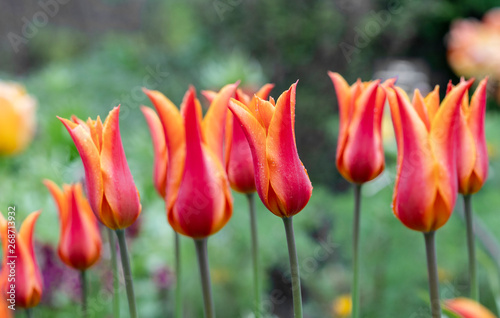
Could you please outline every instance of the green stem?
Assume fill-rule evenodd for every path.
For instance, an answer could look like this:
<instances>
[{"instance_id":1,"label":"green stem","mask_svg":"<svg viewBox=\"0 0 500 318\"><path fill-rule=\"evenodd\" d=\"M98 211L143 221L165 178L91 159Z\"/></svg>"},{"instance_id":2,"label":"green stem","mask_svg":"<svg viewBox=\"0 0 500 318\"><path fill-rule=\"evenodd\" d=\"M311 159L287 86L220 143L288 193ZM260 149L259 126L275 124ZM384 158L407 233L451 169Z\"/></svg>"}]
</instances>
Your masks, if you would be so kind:
<instances>
[{"instance_id":1,"label":"green stem","mask_svg":"<svg viewBox=\"0 0 500 318\"><path fill-rule=\"evenodd\" d=\"M209 264L207 250L207 238L201 239L194 239L197 255L202 286L204 305L205 318L215 318L215 312L212 294L211 287Z\"/></svg>"},{"instance_id":2,"label":"green stem","mask_svg":"<svg viewBox=\"0 0 500 318\"><path fill-rule=\"evenodd\" d=\"M88 310L87 312L88 305L87 301L88 295L88 285L86 272L87 271L83 270L80 272L81 290L81 294L82 300L81 298L82 304L82 317L87 318L88 316Z\"/></svg>"},{"instance_id":3,"label":"green stem","mask_svg":"<svg viewBox=\"0 0 500 318\"><path fill-rule=\"evenodd\" d=\"M429 285L431 306L432 318L441 318L441 308L439 296L439 285L438 280L437 261L435 243L435 233L433 230L432 232L424 233L425 243L426 247L427 263Z\"/></svg>"},{"instance_id":4,"label":"green stem","mask_svg":"<svg viewBox=\"0 0 500 318\"><path fill-rule=\"evenodd\" d=\"M354 190L354 199L355 203L354 210L353 233L353 265L352 263L353 269L352 294L352 318L358 318L360 314L360 305L359 282L359 242L360 216L361 194L361 185L356 183Z\"/></svg>"},{"instance_id":5,"label":"green stem","mask_svg":"<svg viewBox=\"0 0 500 318\"><path fill-rule=\"evenodd\" d=\"M120 318L120 309L119 288L118 263L117 259L116 244L116 240L113 231L109 228L105 228L107 229L109 245L110 245L111 262L113 278L113 314L114 318Z\"/></svg>"},{"instance_id":6,"label":"green stem","mask_svg":"<svg viewBox=\"0 0 500 318\"><path fill-rule=\"evenodd\" d=\"M252 251L253 271L254 287L254 302L255 300L254 309L254 313L256 318L260 318L261 316L260 309L261 311L261 301L259 281L260 281L259 275L258 244L258 239L257 224L255 206L254 193L248 193L247 196L249 206L250 218L251 229Z\"/></svg>"},{"instance_id":7,"label":"green stem","mask_svg":"<svg viewBox=\"0 0 500 318\"><path fill-rule=\"evenodd\" d=\"M120 248L120 252L122 264L123 271L125 282L127 295L129 306L130 318L137 318L138 316L136 305L135 298L133 283L133 279L131 271L130 261L127 248L124 230L115 230Z\"/></svg>"},{"instance_id":8,"label":"green stem","mask_svg":"<svg viewBox=\"0 0 500 318\"><path fill-rule=\"evenodd\" d=\"M25 309L26 315L27 318L32 318L33 316L33 312L31 308L27 308L29 309Z\"/></svg>"},{"instance_id":9,"label":"green stem","mask_svg":"<svg viewBox=\"0 0 500 318\"><path fill-rule=\"evenodd\" d=\"M466 224L467 234L468 257L469 265L469 276L471 299L479 302L479 287L477 277L477 271L475 249L474 225L472 212L471 201L471 195L464 195L464 208Z\"/></svg>"},{"instance_id":10,"label":"green stem","mask_svg":"<svg viewBox=\"0 0 500 318\"><path fill-rule=\"evenodd\" d=\"M181 285L182 287L181 280L181 271L180 238L178 233L174 231L175 235L175 261L176 283L176 300L175 317L178 318L182 318L182 298Z\"/></svg>"},{"instance_id":11,"label":"green stem","mask_svg":"<svg viewBox=\"0 0 500 318\"><path fill-rule=\"evenodd\" d=\"M302 309L302 300L300 282L300 274L299 269L298 258L296 249L292 217L287 218L283 216L283 220L285 229L288 248L290 265L291 269L292 286L292 290L294 311L294 318L303 318Z\"/></svg>"}]
</instances>

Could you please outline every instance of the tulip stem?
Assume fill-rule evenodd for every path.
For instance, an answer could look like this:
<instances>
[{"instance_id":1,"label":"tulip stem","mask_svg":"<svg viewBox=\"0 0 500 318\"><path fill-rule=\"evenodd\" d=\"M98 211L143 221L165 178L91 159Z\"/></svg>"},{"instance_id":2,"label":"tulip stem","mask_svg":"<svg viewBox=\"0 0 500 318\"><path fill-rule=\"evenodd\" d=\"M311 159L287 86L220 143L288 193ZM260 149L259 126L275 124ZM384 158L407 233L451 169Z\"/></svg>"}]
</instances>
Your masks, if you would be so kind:
<instances>
[{"instance_id":1,"label":"tulip stem","mask_svg":"<svg viewBox=\"0 0 500 318\"><path fill-rule=\"evenodd\" d=\"M120 309L119 288L118 265L116 247L116 242L115 237L113 232L110 228L106 228L108 233L108 237L111 257L111 262L113 278L113 314L114 318L120 318Z\"/></svg>"},{"instance_id":2,"label":"tulip stem","mask_svg":"<svg viewBox=\"0 0 500 318\"><path fill-rule=\"evenodd\" d=\"M118 240L120 251L123 272L125 281L127 297L128 298L130 317L133 318L137 318L138 316L136 305L135 298L133 283L133 279L131 271L130 261L126 243L125 234L124 230L119 229L115 230Z\"/></svg>"},{"instance_id":3,"label":"tulip stem","mask_svg":"<svg viewBox=\"0 0 500 318\"><path fill-rule=\"evenodd\" d=\"M424 235L426 248L427 264L429 285L432 317L435 318L441 318L441 308L439 296L439 285L438 281L437 260L435 244L435 231L424 233Z\"/></svg>"},{"instance_id":4,"label":"tulip stem","mask_svg":"<svg viewBox=\"0 0 500 318\"><path fill-rule=\"evenodd\" d=\"M180 256L181 258L180 251L180 238L178 233L174 231L175 239L175 261L176 283L176 298L175 317L178 318L182 318L182 306L181 277L181 263Z\"/></svg>"},{"instance_id":5,"label":"tulip stem","mask_svg":"<svg viewBox=\"0 0 500 318\"><path fill-rule=\"evenodd\" d=\"M80 271L81 290L81 294L82 300L81 298L82 304L82 317L86 318L88 317L88 313L87 309L88 307L87 303L88 293L88 284L86 272L87 271L84 270Z\"/></svg>"},{"instance_id":6,"label":"tulip stem","mask_svg":"<svg viewBox=\"0 0 500 318\"><path fill-rule=\"evenodd\" d=\"M469 268L469 278L471 298L476 301L479 301L479 289L477 276L475 246L474 228L472 212L471 195L464 195L464 207L466 223L467 237L468 254Z\"/></svg>"},{"instance_id":7,"label":"tulip stem","mask_svg":"<svg viewBox=\"0 0 500 318\"><path fill-rule=\"evenodd\" d=\"M251 229L252 251L253 268L254 290L254 302L255 300L254 309L254 313L256 318L260 318L261 316L260 310L261 310L261 299L260 293L259 278L258 239L257 224L255 206L254 193L248 193L247 196L249 206L250 218Z\"/></svg>"},{"instance_id":8,"label":"tulip stem","mask_svg":"<svg viewBox=\"0 0 500 318\"><path fill-rule=\"evenodd\" d=\"M215 318L215 312L212 294L211 287L210 273L207 249L207 238L201 239L194 239L197 255L199 266L200 275L202 284L202 288L204 301L204 306L205 318Z\"/></svg>"},{"instance_id":9,"label":"tulip stem","mask_svg":"<svg viewBox=\"0 0 500 318\"><path fill-rule=\"evenodd\" d=\"M25 309L26 315L27 318L32 318L33 316L33 312L31 308L27 308L29 309Z\"/></svg>"},{"instance_id":10,"label":"tulip stem","mask_svg":"<svg viewBox=\"0 0 500 318\"><path fill-rule=\"evenodd\" d=\"M294 315L295 318L303 318L302 309L302 300L300 282L300 275L298 259L296 248L292 217L283 217L284 227L285 227L289 256L291 270L292 288Z\"/></svg>"},{"instance_id":11,"label":"tulip stem","mask_svg":"<svg viewBox=\"0 0 500 318\"><path fill-rule=\"evenodd\" d=\"M359 305L360 301L359 286L359 241L360 217L361 195L361 184L356 184L354 188L354 198L355 204L354 209L353 232L353 257L353 270L352 293L352 318L359 318Z\"/></svg>"}]
</instances>

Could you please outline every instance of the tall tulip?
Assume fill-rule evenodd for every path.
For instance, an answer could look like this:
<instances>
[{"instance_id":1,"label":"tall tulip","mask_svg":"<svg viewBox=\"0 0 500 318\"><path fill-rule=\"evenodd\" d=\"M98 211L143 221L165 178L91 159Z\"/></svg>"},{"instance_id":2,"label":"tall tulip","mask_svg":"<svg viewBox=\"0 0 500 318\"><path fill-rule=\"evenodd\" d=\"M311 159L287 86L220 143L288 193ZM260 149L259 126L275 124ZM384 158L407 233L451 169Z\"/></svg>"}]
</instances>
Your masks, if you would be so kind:
<instances>
[{"instance_id":1,"label":"tall tulip","mask_svg":"<svg viewBox=\"0 0 500 318\"><path fill-rule=\"evenodd\" d=\"M130 312L132 317L137 317L137 313L129 258L125 238L124 229L131 225L140 214L141 210L140 198L127 162L121 139L119 127L119 106L110 111L103 125L99 117L95 120L89 119L85 122L75 117L70 120L58 117L69 132L78 150L84 166L87 193L92 209L101 222L110 229L114 230L118 238L125 279ZM115 247L111 239L111 251L115 251Z\"/></svg>"},{"instance_id":2,"label":"tall tulip","mask_svg":"<svg viewBox=\"0 0 500 318\"><path fill-rule=\"evenodd\" d=\"M471 196L480 190L486 180L488 172L488 157L484 126L486 106L486 97L487 77L480 82L473 95L469 106L468 92L464 96L461 104L460 119L457 131L459 140L457 147L458 191L463 195L464 201L464 207L467 231L467 235L469 262L469 274L471 289L471 298L477 301L479 300L479 288L477 276L474 237L473 218L471 202ZM453 86L450 81L448 88L448 92L452 90Z\"/></svg>"},{"instance_id":3,"label":"tall tulip","mask_svg":"<svg viewBox=\"0 0 500 318\"><path fill-rule=\"evenodd\" d=\"M398 147L398 167L393 199L393 207L394 213L403 224L411 229L424 233L427 255L432 314L434 318L441 317L435 247L435 231L445 224L453 211L458 190L456 157L457 137L456 131L460 118L460 107L463 96L472 83L470 81L461 83L450 91L439 107L439 96L438 87L425 98L416 89L412 103L401 88L387 89Z\"/></svg>"},{"instance_id":4,"label":"tall tulip","mask_svg":"<svg viewBox=\"0 0 500 318\"><path fill-rule=\"evenodd\" d=\"M0 275L0 287L10 305L14 305L14 308L25 308L29 310L40 302L42 295L43 286L41 273L36 259L33 244L33 234L35 225L39 215L40 211L33 212L25 219L18 233L15 228L15 212L15 207L9 207L7 220L0 212L0 233L4 255L2 269ZM14 268L15 275L11 276L11 269Z\"/></svg>"},{"instance_id":5,"label":"tall tulip","mask_svg":"<svg viewBox=\"0 0 500 318\"><path fill-rule=\"evenodd\" d=\"M19 84L0 81L0 155L11 155L16 154L26 149L31 142L34 136L36 127L35 117L37 104L35 99L26 93L25 88Z\"/></svg>"},{"instance_id":6,"label":"tall tulip","mask_svg":"<svg viewBox=\"0 0 500 318\"><path fill-rule=\"evenodd\" d=\"M293 230L292 217L303 209L310 199L312 192L312 186L306 171L299 158L295 141L295 106L296 82L280 96L275 104L273 98L268 102L257 97L254 109L250 108L236 99L232 99L229 106L233 114L239 121L251 148L255 173L255 181L258 194L265 206L274 214L282 218L285 228L287 239L292 277L293 295L295 317L302 317L302 307L298 261Z\"/></svg>"},{"instance_id":7,"label":"tall tulip","mask_svg":"<svg viewBox=\"0 0 500 318\"><path fill-rule=\"evenodd\" d=\"M340 126L337 147L336 161L337 169L345 179L355 185L355 201L353 231L353 268L352 313L353 318L359 317L359 234L360 218L361 188L363 184L376 178L383 170L385 165L381 126L386 96L385 90L379 84L380 80L362 83L360 79L350 86L339 73L328 72L336 91L340 115ZM384 85L390 85L394 83L393 79L387 81Z\"/></svg>"},{"instance_id":8,"label":"tall tulip","mask_svg":"<svg viewBox=\"0 0 500 318\"><path fill-rule=\"evenodd\" d=\"M171 101L158 91L145 90L157 111L162 125L168 153L168 166L166 170L166 207L168 221L176 232L193 238L195 242L200 268L204 298L206 317L214 317L215 312L211 292L207 252L207 240L209 236L215 234L227 223L231 216L233 206L229 183L223 165L223 148L224 132L228 100L235 93L238 83L224 86L213 100L203 120L200 102L196 98L195 88L191 87L184 97L180 111Z\"/></svg>"},{"instance_id":9,"label":"tall tulip","mask_svg":"<svg viewBox=\"0 0 500 318\"><path fill-rule=\"evenodd\" d=\"M87 200L83 195L82 187L80 183L69 185L64 185L62 190L53 182L49 180L44 180L44 183L51 193L57 205L59 212L61 231L60 239L58 249L58 253L61 259L66 265L79 271L81 280L82 292L82 311L85 318L87 314L87 288L86 270L96 263L100 257L102 244L98 226L97 220Z\"/></svg>"},{"instance_id":10,"label":"tall tulip","mask_svg":"<svg viewBox=\"0 0 500 318\"><path fill-rule=\"evenodd\" d=\"M261 314L259 278L258 243L257 222L255 209L254 194L256 190L254 166L250 146L240 125L238 120L229 112L226 120L225 145L225 167L232 190L245 194L247 198L249 206L252 244L252 253L254 284L254 299L255 297L254 311L255 317L259 318ZM273 88L275 84L266 84L251 98L238 88L235 93L235 99L244 104L250 108L254 108L258 97L262 99L266 99ZM211 102L217 93L210 91L202 91L202 94Z\"/></svg>"}]
</instances>

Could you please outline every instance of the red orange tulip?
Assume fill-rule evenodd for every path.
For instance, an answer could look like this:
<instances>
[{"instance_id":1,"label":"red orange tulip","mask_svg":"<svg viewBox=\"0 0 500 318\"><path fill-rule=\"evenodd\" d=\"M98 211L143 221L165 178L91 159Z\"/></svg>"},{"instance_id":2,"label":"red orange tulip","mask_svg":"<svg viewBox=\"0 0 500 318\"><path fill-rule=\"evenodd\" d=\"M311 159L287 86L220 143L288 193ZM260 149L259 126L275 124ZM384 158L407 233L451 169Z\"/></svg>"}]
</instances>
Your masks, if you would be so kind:
<instances>
[{"instance_id":1,"label":"red orange tulip","mask_svg":"<svg viewBox=\"0 0 500 318\"><path fill-rule=\"evenodd\" d=\"M87 193L91 207L98 218L107 227L115 230L126 228L132 224L140 214L141 210L140 198L127 162L121 139L119 128L119 106L111 110L103 125L99 117L95 120L89 119L85 122L73 116L73 121L58 117L68 130L79 152L85 171Z\"/></svg>"},{"instance_id":2,"label":"red orange tulip","mask_svg":"<svg viewBox=\"0 0 500 318\"><path fill-rule=\"evenodd\" d=\"M200 104L196 97L194 88L190 88L186 94L182 103L180 112L171 101L158 91L144 90L155 107L161 121L165 138L168 155L168 162L166 188L166 198L167 214L169 222L176 232L198 239L210 236L218 231L227 223L232 213L232 198L228 181L223 166L223 148L224 132L227 109L227 103L236 90L237 84L224 86L214 99L207 113L203 119Z\"/></svg>"},{"instance_id":3,"label":"red orange tulip","mask_svg":"<svg viewBox=\"0 0 500 318\"><path fill-rule=\"evenodd\" d=\"M339 73L328 72L336 90L340 115L340 127L337 147L336 162L337 168L343 177L352 183L361 184L374 179L383 171L385 164L381 129L383 110L385 104L386 96L384 89L378 85L380 81L364 82L358 81L350 86ZM393 83L393 79L386 81L386 85Z\"/></svg>"},{"instance_id":4,"label":"red orange tulip","mask_svg":"<svg viewBox=\"0 0 500 318\"><path fill-rule=\"evenodd\" d=\"M424 232L429 232L437 230L447 222L454 208L458 190L456 156L456 129L460 120L460 104L465 93L472 83L470 81L461 83L451 90L439 106L439 96L438 87L425 98L416 89L412 103L401 88L388 89L389 98L398 147L398 169L393 200L393 209L395 214L402 223L411 229Z\"/></svg>"},{"instance_id":5,"label":"red orange tulip","mask_svg":"<svg viewBox=\"0 0 500 318\"><path fill-rule=\"evenodd\" d=\"M296 82L278 98L275 104L273 99L266 101L256 97L255 108L250 108L236 99L232 99L229 106L232 112L241 124L252 151L257 191L262 201L271 212L280 217L290 217L300 212L308 202L312 193L312 186L305 168L299 158L295 141L294 125L295 121L295 102Z\"/></svg>"},{"instance_id":6,"label":"red orange tulip","mask_svg":"<svg viewBox=\"0 0 500 318\"><path fill-rule=\"evenodd\" d=\"M41 301L43 284L40 270L38 266L33 245L33 234L36 221L41 211L37 211L30 214L24 221L18 233L10 219L6 220L2 214L0 214L0 232L4 254L2 269L0 275L0 286L4 296L8 299L12 298L15 294L15 308L31 308L37 305ZM15 273L11 276L12 263L13 264Z\"/></svg>"},{"instance_id":7,"label":"red orange tulip","mask_svg":"<svg viewBox=\"0 0 500 318\"><path fill-rule=\"evenodd\" d=\"M61 231L58 249L59 255L62 261L68 266L78 270L86 270L96 263L100 257L102 242L97 223L97 220L87 200L83 195L81 184L68 185L64 185L62 190L53 182L45 179L44 183L51 193L57 205L59 212Z\"/></svg>"},{"instance_id":8,"label":"red orange tulip","mask_svg":"<svg viewBox=\"0 0 500 318\"><path fill-rule=\"evenodd\" d=\"M482 187L487 178L488 170L488 157L484 126L486 106L486 93L487 79L482 79L473 95L469 105L468 93L465 94L461 105L460 120L458 127L457 160L458 178L458 182L459 193L466 195L473 194L479 191ZM448 92L454 87L450 83L448 87Z\"/></svg>"}]
</instances>

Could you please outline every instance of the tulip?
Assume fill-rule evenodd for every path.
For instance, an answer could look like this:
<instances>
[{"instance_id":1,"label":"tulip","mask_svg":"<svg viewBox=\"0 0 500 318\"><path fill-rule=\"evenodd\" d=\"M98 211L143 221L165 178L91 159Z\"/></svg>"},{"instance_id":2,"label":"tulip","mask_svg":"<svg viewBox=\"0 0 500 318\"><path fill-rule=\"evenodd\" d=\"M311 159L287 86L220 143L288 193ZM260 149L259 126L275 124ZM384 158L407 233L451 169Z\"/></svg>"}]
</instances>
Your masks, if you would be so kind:
<instances>
[{"instance_id":1,"label":"tulip","mask_svg":"<svg viewBox=\"0 0 500 318\"><path fill-rule=\"evenodd\" d=\"M27 94L24 87L16 83L0 82L0 155L10 155L19 153L26 149L33 139L36 127L35 117L37 104L34 98Z\"/></svg>"},{"instance_id":2,"label":"tulip","mask_svg":"<svg viewBox=\"0 0 500 318\"><path fill-rule=\"evenodd\" d=\"M18 233L15 228L15 218L12 214L13 212L15 216L15 207L9 207L9 211L7 221L1 213L0 216L0 232L4 254L2 270L0 274L0 287L7 299L12 298L11 294L7 294L11 289L11 284L15 285L15 307L24 308L29 309L36 306L41 300L43 286L41 273L37 262L33 245L33 235L35 224L40 213L40 211L33 212L26 218ZM15 281L9 280L11 262L15 262Z\"/></svg>"},{"instance_id":3,"label":"tulip","mask_svg":"<svg viewBox=\"0 0 500 318\"><path fill-rule=\"evenodd\" d=\"M232 189L238 192L246 194L249 206L252 244L252 258L254 277L254 299L255 297L254 311L255 317L259 318L261 314L259 278L258 247L257 224L254 197L254 192L256 191L254 165L250 146L240 125L238 120L230 113L228 113L226 122L225 145L225 166L229 182ZM266 99L274 86L273 84L266 84L251 98L238 88L235 93L235 99L244 104L249 108L254 109L257 98ZM202 93L211 103L217 94L212 91L202 91Z\"/></svg>"},{"instance_id":4,"label":"tulip","mask_svg":"<svg viewBox=\"0 0 500 318\"><path fill-rule=\"evenodd\" d=\"M302 317L302 307L298 261L294 239L292 217L301 211L309 201L312 193L312 186L306 171L299 158L295 141L295 106L296 82L280 96L275 104L273 99L266 101L256 97L255 108L250 108L236 99L232 99L229 105L230 109L241 125L251 148L255 172L255 181L258 194L265 206L274 214L282 218L285 226L291 267L295 317Z\"/></svg>"},{"instance_id":5,"label":"tulip","mask_svg":"<svg viewBox=\"0 0 500 318\"><path fill-rule=\"evenodd\" d=\"M359 232L360 220L361 186L366 182L370 181L379 176L385 167L384 152L382 140L382 119L386 96L385 90L379 86L380 80L362 83L360 79L350 87L341 75L333 72L328 72L336 91L340 115L340 122L339 137L337 145L336 164L338 170L345 179L355 185L355 202L353 232L353 269L352 314L353 318L359 318ZM385 86L394 84L394 78L382 84Z\"/></svg>"},{"instance_id":6,"label":"tulip","mask_svg":"<svg viewBox=\"0 0 500 318\"><path fill-rule=\"evenodd\" d=\"M162 124L168 157L164 162L168 162L165 194L167 215L168 221L176 232L193 238L195 242L199 264L203 290L206 317L214 317L214 308L211 292L207 252L207 238L216 233L227 223L232 214L233 203L229 184L223 165L223 145L228 99L234 94L238 83L224 86L214 98L208 111L203 119L200 104L196 97L195 89L191 87L184 97L180 111L171 101L158 91L143 90L149 97L157 111ZM162 135L155 129L158 140Z\"/></svg>"},{"instance_id":7,"label":"tulip","mask_svg":"<svg viewBox=\"0 0 500 318\"><path fill-rule=\"evenodd\" d=\"M95 121L89 118L86 123L76 117L72 117L72 121L58 117L69 132L77 148L83 163L85 174L86 187L90 205L98 218L106 227L115 231L118 239L125 279L131 317L137 317L132 278L128 253L123 229L135 222L141 212L140 198L127 162L121 139L119 127L119 106L111 110L103 125L99 117ZM112 254L116 247L112 245ZM112 239L109 244L113 244Z\"/></svg>"},{"instance_id":8,"label":"tulip","mask_svg":"<svg viewBox=\"0 0 500 318\"><path fill-rule=\"evenodd\" d=\"M61 225L60 239L58 249L58 253L62 261L68 266L77 270L86 270L92 266L99 260L101 251L101 238L97 224L97 220L90 207L88 201L84 198L81 184L79 183L72 185L64 185L62 190L53 182L45 179L44 183L51 193L58 206L59 214Z\"/></svg>"},{"instance_id":9,"label":"tulip","mask_svg":"<svg viewBox=\"0 0 500 318\"><path fill-rule=\"evenodd\" d=\"M447 309L463 318L495 318L496 316L490 311L475 301L465 298L456 298L454 299L450 299L445 301L444 305Z\"/></svg>"},{"instance_id":10,"label":"tulip","mask_svg":"<svg viewBox=\"0 0 500 318\"><path fill-rule=\"evenodd\" d=\"M53 182L49 180L44 180L44 183L51 193L58 207L61 224L61 234L58 249L58 253L62 261L68 266L80 271L81 275L82 295L82 311L85 318L87 313L87 288L86 271L99 260L101 251L102 244L96 217L92 211L88 202L83 196L82 187L80 183L72 185L64 185L62 190Z\"/></svg>"},{"instance_id":11,"label":"tulip","mask_svg":"<svg viewBox=\"0 0 500 318\"><path fill-rule=\"evenodd\" d=\"M479 301L479 289L477 277L474 234L471 195L479 191L482 187L487 177L488 171L488 157L484 126L486 106L486 96L487 78L484 78L479 84L473 95L469 106L468 92L463 98L460 111L460 119L457 130L458 140L456 157L458 178L458 191L463 195L465 216L466 221L469 263L469 276L471 287L471 299ZM450 80L448 87L448 92L454 88Z\"/></svg>"},{"instance_id":12,"label":"tulip","mask_svg":"<svg viewBox=\"0 0 500 318\"><path fill-rule=\"evenodd\" d=\"M15 308L13 307L8 308L10 306L7 302L3 297L1 297L0 302L0 317L7 318L12 318L14 310L9 308Z\"/></svg>"},{"instance_id":13,"label":"tulip","mask_svg":"<svg viewBox=\"0 0 500 318\"><path fill-rule=\"evenodd\" d=\"M470 81L461 83L450 91L439 107L439 93L437 88L424 99L417 89L411 104L406 94L399 88L387 89L398 147L398 167L393 199L393 207L394 213L403 224L411 229L423 232L425 238L428 264L430 292L433 317L441 317L439 298L435 249L435 231L445 224L453 211L458 190L456 155L457 139L456 129L460 120L460 107L463 96L472 83Z\"/></svg>"}]
</instances>

